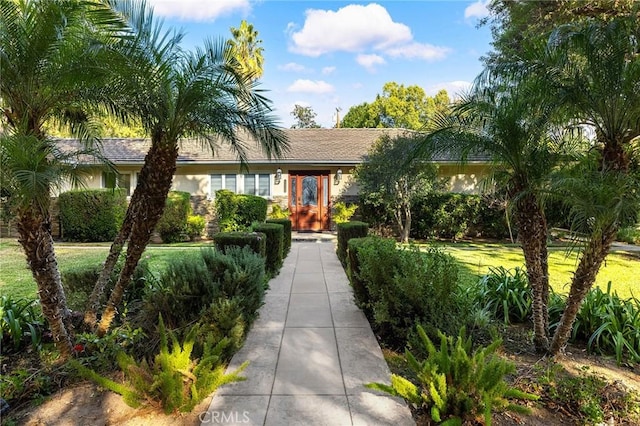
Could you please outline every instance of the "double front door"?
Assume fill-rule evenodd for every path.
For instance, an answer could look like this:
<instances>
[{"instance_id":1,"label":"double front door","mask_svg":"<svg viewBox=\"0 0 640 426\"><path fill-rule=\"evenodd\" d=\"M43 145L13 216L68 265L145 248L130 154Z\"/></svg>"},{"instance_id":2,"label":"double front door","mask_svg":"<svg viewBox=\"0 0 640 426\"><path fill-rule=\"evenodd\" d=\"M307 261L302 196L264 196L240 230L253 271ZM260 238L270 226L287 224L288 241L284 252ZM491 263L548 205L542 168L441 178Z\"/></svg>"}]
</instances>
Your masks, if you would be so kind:
<instances>
[{"instance_id":1,"label":"double front door","mask_svg":"<svg viewBox=\"0 0 640 426\"><path fill-rule=\"evenodd\" d=\"M330 198L329 171L290 171L289 210L291 214L292 228L297 231L316 231L329 230L330 224L330 215L329 200Z\"/></svg>"}]
</instances>

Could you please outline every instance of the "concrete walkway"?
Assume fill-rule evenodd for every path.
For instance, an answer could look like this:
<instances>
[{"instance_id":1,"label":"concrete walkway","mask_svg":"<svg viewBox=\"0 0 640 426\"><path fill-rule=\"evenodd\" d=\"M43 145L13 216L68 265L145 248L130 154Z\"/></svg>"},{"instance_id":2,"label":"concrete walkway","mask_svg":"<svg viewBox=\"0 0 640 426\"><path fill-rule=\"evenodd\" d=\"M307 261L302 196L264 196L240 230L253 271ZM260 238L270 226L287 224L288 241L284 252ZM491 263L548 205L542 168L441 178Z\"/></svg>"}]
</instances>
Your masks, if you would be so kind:
<instances>
[{"instance_id":1,"label":"concrete walkway","mask_svg":"<svg viewBox=\"0 0 640 426\"><path fill-rule=\"evenodd\" d=\"M402 400L383 395L365 388L362 384L374 381L389 382L390 373L366 317L354 304L351 289L344 271L335 254L335 244L328 242L294 242L280 274L271 281L265 303L242 348L232 359L229 369L234 369L247 360L251 362L244 372L247 381L225 385L217 390L207 413L201 416L202 425L221 424L289 426L287 425L327 425L331 426L352 425L414 425L410 412Z\"/></svg>"}]
</instances>

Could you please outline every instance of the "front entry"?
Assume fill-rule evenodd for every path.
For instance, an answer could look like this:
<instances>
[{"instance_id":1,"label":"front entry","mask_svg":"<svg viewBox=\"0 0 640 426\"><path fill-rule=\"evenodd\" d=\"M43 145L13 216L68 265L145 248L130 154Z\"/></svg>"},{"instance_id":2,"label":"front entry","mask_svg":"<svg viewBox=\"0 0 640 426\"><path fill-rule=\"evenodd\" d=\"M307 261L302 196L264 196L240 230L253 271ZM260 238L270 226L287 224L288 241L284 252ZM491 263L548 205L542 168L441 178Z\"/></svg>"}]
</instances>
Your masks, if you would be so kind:
<instances>
[{"instance_id":1,"label":"front entry","mask_svg":"<svg viewBox=\"0 0 640 426\"><path fill-rule=\"evenodd\" d=\"M292 229L298 231L316 231L329 230L330 223L329 194L330 188L328 171L289 171L290 178L289 205L290 217L292 224Z\"/></svg>"}]
</instances>

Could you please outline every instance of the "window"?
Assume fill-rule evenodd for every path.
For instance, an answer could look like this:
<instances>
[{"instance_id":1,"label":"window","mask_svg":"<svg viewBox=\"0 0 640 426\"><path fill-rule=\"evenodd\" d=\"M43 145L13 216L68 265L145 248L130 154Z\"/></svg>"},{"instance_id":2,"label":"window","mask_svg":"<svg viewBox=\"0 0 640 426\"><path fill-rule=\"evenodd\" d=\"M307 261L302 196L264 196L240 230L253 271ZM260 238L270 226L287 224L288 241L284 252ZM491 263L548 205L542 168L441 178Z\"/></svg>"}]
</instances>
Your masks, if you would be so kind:
<instances>
[{"instance_id":1,"label":"window","mask_svg":"<svg viewBox=\"0 0 640 426\"><path fill-rule=\"evenodd\" d=\"M102 187L114 189L115 188L120 188L125 190L127 196L130 196L131 176L130 174L122 174L111 172L102 172Z\"/></svg>"},{"instance_id":2,"label":"window","mask_svg":"<svg viewBox=\"0 0 640 426\"><path fill-rule=\"evenodd\" d=\"M269 174L246 174L242 175L228 174L210 174L211 192L212 196L215 196L216 190L225 189L235 192L246 194L264 196L270 196L271 194L270 187L271 183Z\"/></svg>"}]
</instances>

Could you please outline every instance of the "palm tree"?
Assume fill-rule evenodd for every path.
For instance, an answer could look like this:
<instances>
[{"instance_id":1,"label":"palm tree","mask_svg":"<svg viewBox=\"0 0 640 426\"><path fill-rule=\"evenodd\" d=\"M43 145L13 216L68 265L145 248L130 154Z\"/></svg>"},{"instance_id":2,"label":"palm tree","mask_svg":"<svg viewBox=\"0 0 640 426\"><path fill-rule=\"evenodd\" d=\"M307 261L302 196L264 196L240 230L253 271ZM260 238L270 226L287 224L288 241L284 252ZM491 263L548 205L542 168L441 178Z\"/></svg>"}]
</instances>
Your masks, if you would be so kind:
<instances>
[{"instance_id":1,"label":"palm tree","mask_svg":"<svg viewBox=\"0 0 640 426\"><path fill-rule=\"evenodd\" d=\"M71 170L64 165L70 158L67 154L59 153L45 131L45 123L51 122L69 126L74 134L86 142L91 142L92 126L89 113L96 100L87 95L91 89L103 83L107 70L101 58L103 42L122 28L117 18L110 9L102 4L72 0L50 1L41 0L19 1L1 0L0 8L0 102L7 125L0 136L3 173L7 179L2 184L11 187L20 243L25 251L28 263L38 287L38 292L44 316L50 325L54 340L64 359L72 354L71 338L68 326L69 312L59 273L51 234L49 208L51 192Z\"/></svg>"},{"instance_id":2,"label":"palm tree","mask_svg":"<svg viewBox=\"0 0 640 426\"><path fill-rule=\"evenodd\" d=\"M130 115L139 118L151 138L151 148L147 154L121 230L113 244L107 261L94 290L85 320L90 323L94 320L97 302L125 242L129 242L125 262L98 325L98 334L104 334L110 326L125 289L162 213L176 167L180 139L186 137L198 138L213 151L219 143L228 143L235 151L242 164L246 164L245 139L249 137L259 143L269 157L282 155L287 146L284 134L275 124L269 101L264 97L251 77L239 71L237 62L222 42L216 43L209 41L193 52L185 52L179 47L182 34L163 32L161 24L154 21L152 11L143 4L133 2L120 4L119 8L137 37L124 40L120 49L125 70L113 84L124 89L114 110L126 109Z\"/></svg>"},{"instance_id":3,"label":"palm tree","mask_svg":"<svg viewBox=\"0 0 640 426\"><path fill-rule=\"evenodd\" d=\"M561 144L556 143L558 138L564 139L564 134L556 132L553 104L543 102L536 96L538 80L534 79L509 80L487 70L477 78L471 93L454 105L450 115L435 117L429 135L422 144L421 155L437 152L460 153L463 162L471 155L481 153L490 155L495 165L493 178L499 187L504 189L518 228L533 298L534 343L537 350L542 352L547 350L549 345L547 304L549 291L547 253L547 225L543 207L548 176L562 156Z\"/></svg>"},{"instance_id":4,"label":"palm tree","mask_svg":"<svg viewBox=\"0 0 640 426\"><path fill-rule=\"evenodd\" d=\"M640 78L640 26L637 12L627 17L618 17L608 22L593 20L580 24L561 26L550 38L547 55L540 64L551 78L550 85L557 89L558 102L566 107L570 114L579 121L595 129L595 150L597 158L597 167L586 175L590 178L582 183L587 186L592 185L594 190L584 194L593 202L582 203L583 213L578 204L571 205L576 221L590 231L572 281L566 308L552 341L550 350L552 354L558 354L566 344L581 303L595 281L596 276L615 238L618 229L631 208L639 208L633 195L635 186L631 166L633 141L640 136L640 92L638 85ZM608 197L597 199L596 186L599 193L609 193ZM585 207L589 207L591 214L585 214ZM593 209L593 205L600 206L599 212Z\"/></svg>"},{"instance_id":5,"label":"palm tree","mask_svg":"<svg viewBox=\"0 0 640 426\"><path fill-rule=\"evenodd\" d=\"M262 76L264 59L263 54L264 49L260 46L263 40L258 39L258 32L254 28L252 24L248 24L246 20L242 20L239 28L231 27L230 30L233 38L227 41L227 46L230 51L232 56L237 60L239 67L239 72L243 75L253 80L257 80Z\"/></svg>"}]
</instances>

